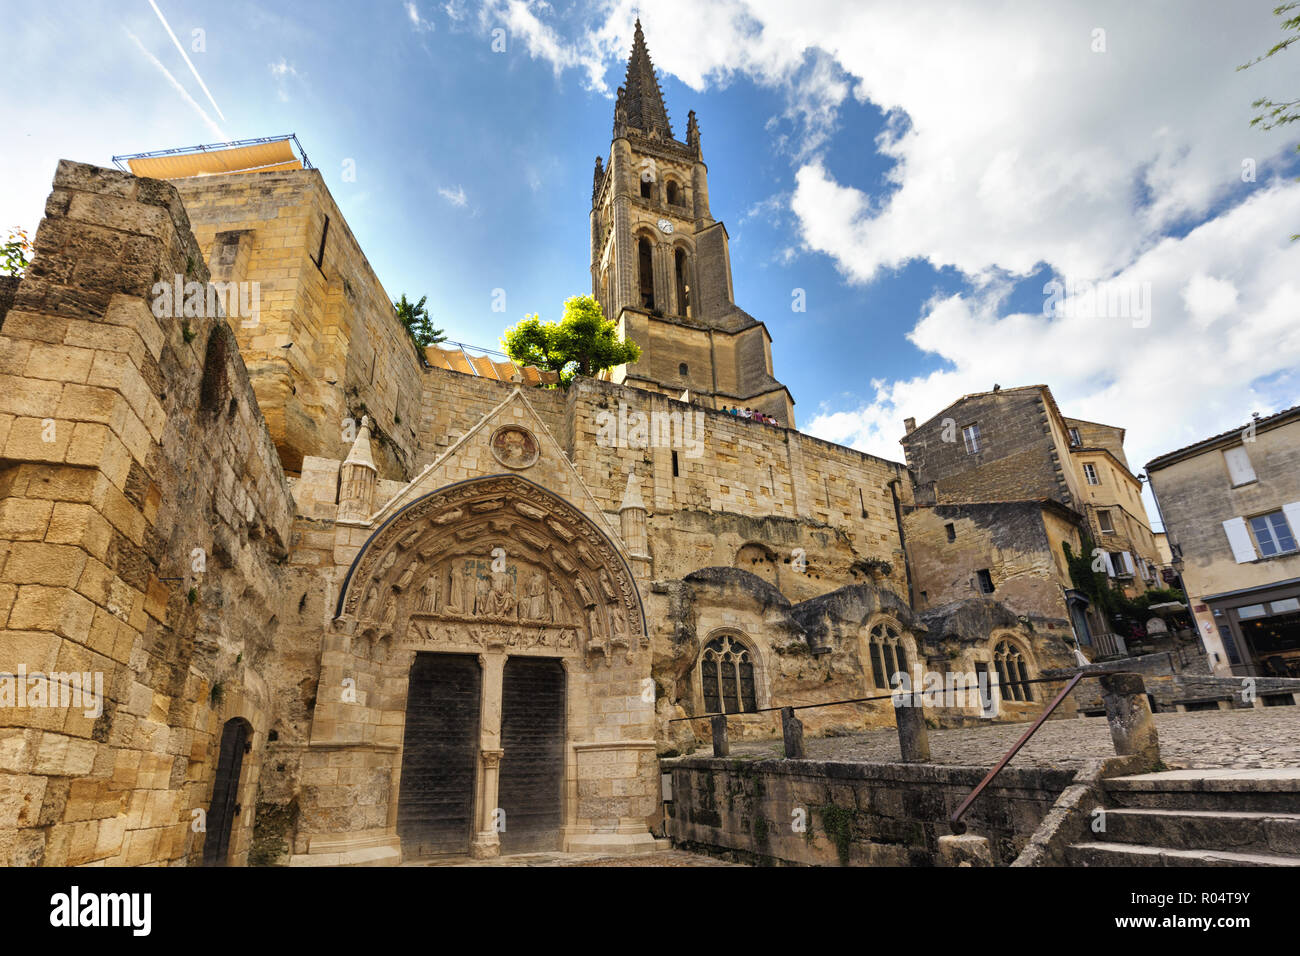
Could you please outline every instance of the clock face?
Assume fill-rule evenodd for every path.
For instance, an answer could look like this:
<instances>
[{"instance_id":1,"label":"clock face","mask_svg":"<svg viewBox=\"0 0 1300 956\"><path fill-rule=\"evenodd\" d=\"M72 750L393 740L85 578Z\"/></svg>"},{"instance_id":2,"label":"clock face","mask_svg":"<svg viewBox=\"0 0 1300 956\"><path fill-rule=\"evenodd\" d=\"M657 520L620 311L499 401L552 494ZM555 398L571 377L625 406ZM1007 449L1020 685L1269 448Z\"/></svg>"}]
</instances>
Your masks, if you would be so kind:
<instances>
[{"instance_id":1,"label":"clock face","mask_svg":"<svg viewBox=\"0 0 1300 956\"><path fill-rule=\"evenodd\" d=\"M671 234L674 230L674 226L672 222L666 219L660 219L657 224L659 229L666 234Z\"/></svg>"}]
</instances>

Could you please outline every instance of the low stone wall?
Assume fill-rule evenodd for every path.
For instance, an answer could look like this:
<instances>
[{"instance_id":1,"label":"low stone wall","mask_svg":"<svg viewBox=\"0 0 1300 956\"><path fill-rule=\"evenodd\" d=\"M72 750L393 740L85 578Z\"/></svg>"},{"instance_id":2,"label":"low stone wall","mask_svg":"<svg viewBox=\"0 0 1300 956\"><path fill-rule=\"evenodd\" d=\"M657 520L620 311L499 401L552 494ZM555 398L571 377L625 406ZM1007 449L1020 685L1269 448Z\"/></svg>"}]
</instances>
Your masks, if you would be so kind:
<instances>
[{"instance_id":1,"label":"low stone wall","mask_svg":"<svg viewBox=\"0 0 1300 956\"><path fill-rule=\"evenodd\" d=\"M1206 672L1180 669L1173 654L1164 652L1089 665L1083 669L1085 673L1113 669L1121 669L1141 674L1155 712L1173 712L1184 702L1226 697L1225 706L1235 708L1261 705L1265 697L1300 694L1300 679L1264 677L1249 678L1216 676ZM1086 677L1071 695L1077 702L1078 710L1085 713L1101 713L1102 709L1100 686L1097 680ZM1076 672L1076 668L1043 671L1043 677L1067 677Z\"/></svg>"},{"instance_id":2,"label":"low stone wall","mask_svg":"<svg viewBox=\"0 0 1300 956\"><path fill-rule=\"evenodd\" d=\"M705 758L684 758L661 762L662 769L672 775L672 802L667 804L667 832L675 844L709 852L719 852L754 863L847 866L929 866L937 863L938 838L949 832L947 818L987 772L987 768L925 765ZM1006 769L964 816L970 833L988 837L995 865L1008 865L1019 855L1076 773L1074 769Z\"/></svg>"}]
</instances>

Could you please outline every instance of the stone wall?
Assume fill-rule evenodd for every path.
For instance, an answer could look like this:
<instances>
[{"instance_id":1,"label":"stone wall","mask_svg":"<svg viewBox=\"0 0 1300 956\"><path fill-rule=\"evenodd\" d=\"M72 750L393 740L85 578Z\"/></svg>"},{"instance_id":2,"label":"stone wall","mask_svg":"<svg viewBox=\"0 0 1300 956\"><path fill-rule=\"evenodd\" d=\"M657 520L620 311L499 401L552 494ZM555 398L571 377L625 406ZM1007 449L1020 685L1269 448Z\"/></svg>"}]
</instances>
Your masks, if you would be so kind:
<instances>
[{"instance_id":1,"label":"stone wall","mask_svg":"<svg viewBox=\"0 0 1300 956\"><path fill-rule=\"evenodd\" d=\"M375 424L377 462L383 478L408 480L415 472L421 444L417 430L423 425L420 358L412 341L397 321L390 300L316 169L195 177L171 181L180 192L200 246L216 280L259 283L260 316L231 323L287 472L297 473L305 456L344 458L352 437L344 432L344 420L370 414Z\"/></svg>"},{"instance_id":2,"label":"stone wall","mask_svg":"<svg viewBox=\"0 0 1300 956\"><path fill-rule=\"evenodd\" d=\"M1077 495L1065 440L1041 389L1034 387L991 392L963 399L908 434L903 440L907 461L921 483L935 482L938 502L1002 501L1051 498L1072 507ZM973 423L979 426L979 451L971 455L967 452L961 429Z\"/></svg>"},{"instance_id":3,"label":"stone wall","mask_svg":"<svg viewBox=\"0 0 1300 956\"><path fill-rule=\"evenodd\" d=\"M669 835L677 845L727 854L746 862L838 866L931 866L937 864L938 838L949 832L947 818L987 772L986 768L804 761L682 758L662 764L672 775L672 801L667 807ZM1024 847L1074 775L1072 770L1006 769L964 816L969 832L988 838L996 865L1009 865Z\"/></svg>"},{"instance_id":4,"label":"stone wall","mask_svg":"<svg viewBox=\"0 0 1300 956\"><path fill-rule=\"evenodd\" d=\"M285 566L293 509L288 487L231 332L221 317L156 318L151 309L151 286L176 273L203 284L209 279L177 191L168 184L61 161L35 242L35 254L0 338L0 672L101 674L106 700L98 717L77 708L11 707L0 710L0 857L5 864L167 864L198 860L204 838L193 811L209 807L222 728L232 718L251 724L251 752L245 759L239 803L253 807L272 702L264 681L291 573ZM241 863L249 850L253 813L236 818L229 859Z\"/></svg>"},{"instance_id":5,"label":"stone wall","mask_svg":"<svg viewBox=\"0 0 1300 956\"><path fill-rule=\"evenodd\" d=\"M992 596L1022 614L1067 623L1069 616L1062 589L1071 587L1063 556L1049 535L1046 514L1053 506L1038 502L958 504L916 508L904 517L904 529L918 609L982 595L976 572L989 569L994 587ZM1070 542L1076 555L1080 550L1077 529ZM954 538L949 540L947 527L951 526Z\"/></svg>"}]
</instances>

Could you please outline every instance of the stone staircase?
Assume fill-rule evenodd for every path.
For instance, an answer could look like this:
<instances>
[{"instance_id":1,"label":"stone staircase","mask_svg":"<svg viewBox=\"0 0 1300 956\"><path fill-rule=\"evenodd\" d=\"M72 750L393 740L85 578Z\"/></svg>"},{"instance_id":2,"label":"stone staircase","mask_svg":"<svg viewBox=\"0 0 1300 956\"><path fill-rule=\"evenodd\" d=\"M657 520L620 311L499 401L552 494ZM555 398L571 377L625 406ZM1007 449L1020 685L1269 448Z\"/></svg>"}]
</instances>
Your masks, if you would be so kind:
<instances>
[{"instance_id":1,"label":"stone staircase","mask_svg":"<svg viewBox=\"0 0 1300 956\"><path fill-rule=\"evenodd\" d=\"M1113 778L1102 782L1106 798L1103 832L1094 832L1092 841L1072 844L1065 851L1068 864L1079 866L1300 866L1300 769L1277 770L1186 770Z\"/></svg>"}]
</instances>

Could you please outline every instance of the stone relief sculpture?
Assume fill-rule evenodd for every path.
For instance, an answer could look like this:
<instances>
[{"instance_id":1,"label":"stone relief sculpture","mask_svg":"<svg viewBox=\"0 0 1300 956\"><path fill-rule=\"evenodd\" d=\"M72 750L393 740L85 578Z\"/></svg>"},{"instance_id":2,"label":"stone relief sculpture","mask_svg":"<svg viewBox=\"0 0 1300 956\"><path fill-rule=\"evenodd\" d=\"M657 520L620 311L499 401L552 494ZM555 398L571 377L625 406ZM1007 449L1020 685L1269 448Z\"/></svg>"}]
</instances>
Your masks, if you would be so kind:
<instances>
[{"instance_id":1,"label":"stone relief sculpture","mask_svg":"<svg viewBox=\"0 0 1300 956\"><path fill-rule=\"evenodd\" d=\"M378 591L377 587L372 585L369 589L360 615L363 620L367 620L371 618L375 611L375 607L378 597Z\"/></svg>"},{"instance_id":2,"label":"stone relief sculpture","mask_svg":"<svg viewBox=\"0 0 1300 956\"><path fill-rule=\"evenodd\" d=\"M417 503L376 534L352 568L350 585L340 601L341 624L355 628L360 623L394 637L400 622L405 640L415 643L506 646L559 649L567 653L601 651L608 659L613 646L632 648L648 640L635 605L636 588L613 545L572 506L512 477L465 484ZM494 574L488 572L489 539L513 538L521 563ZM419 622L409 629L404 618L410 613L451 619L450 623ZM510 457L517 455L513 436L501 448ZM476 633L454 622L478 618ZM510 509L509 525L488 516Z\"/></svg>"},{"instance_id":3,"label":"stone relief sculpture","mask_svg":"<svg viewBox=\"0 0 1300 956\"><path fill-rule=\"evenodd\" d=\"M426 613L433 613L437 611L439 592L439 583L438 576L435 571L427 576L421 588L420 610Z\"/></svg>"},{"instance_id":4,"label":"stone relief sculpture","mask_svg":"<svg viewBox=\"0 0 1300 956\"><path fill-rule=\"evenodd\" d=\"M393 587L400 591L405 591L411 582L417 569L417 565L413 563L406 568Z\"/></svg>"},{"instance_id":5,"label":"stone relief sculpture","mask_svg":"<svg viewBox=\"0 0 1300 956\"><path fill-rule=\"evenodd\" d=\"M564 624L568 623L567 615L565 612L563 597L559 589L554 583L550 583L549 590L550 619L552 623L559 624Z\"/></svg>"},{"instance_id":6,"label":"stone relief sculpture","mask_svg":"<svg viewBox=\"0 0 1300 956\"><path fill-rule=\"evenodd\" d=\"M534 572L529 579L526 603L523 616L528 620L537 621L547 620L547 583L544 575L539 572Z\"/></svg>"},{"instance_id":7,"label":"stone relief sculpture","mask_svg":"<svg viewBox=\"0 0 1300 956\"><path fill-rule=\"evenodd\" d=\"M517 614L517 599L509 587L510 579L505 573L492 573L492 589L488 592L486 613L490 616L497 617L515 618Z\"/></svg>"}]
</instances>

